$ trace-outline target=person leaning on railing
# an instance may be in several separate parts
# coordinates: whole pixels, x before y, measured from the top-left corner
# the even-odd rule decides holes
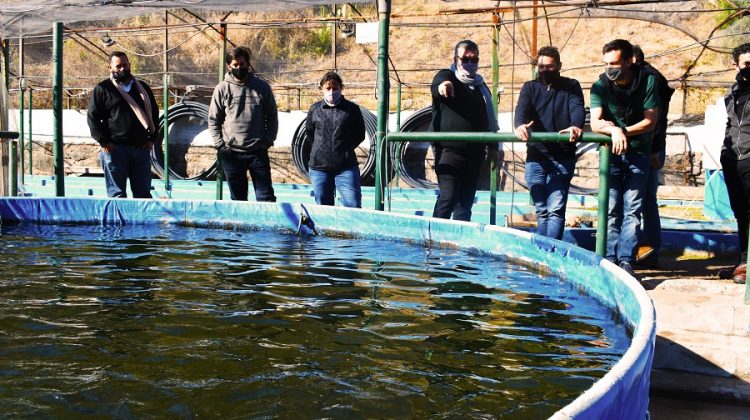
[[[632,63],[633,47],[627,40],[617,39],[604,45],[602,50],[605,71],[593,85],[590,92],[591,126],[594,131],[611,137],[613,155],[610,162],[610,175],[607,232],[606,258],[637,278],[632,266],[635,258],[639,237],[641,210],[649,172],[649,156],[651,152],[651,134],[656,124],[660,105],[655,78]]]
[[[547,46],[540,49],[537,54],[537,79],[525,82],[521,90],[516,108],[514,125],[516,137],[523,141],[528,141],[532,136],[532,131],[569,133],[569,143],[554,143],[528,142],[525,168],[525,177],[535,208],[537,219],[537,233],[557,239],[562,239],[565,225],[565,213],[570,185],[576,162],[576,142],[582,135],[585,116],[583,93],[578,80],[560,76],[561,63],[559,51],[555,47]]]

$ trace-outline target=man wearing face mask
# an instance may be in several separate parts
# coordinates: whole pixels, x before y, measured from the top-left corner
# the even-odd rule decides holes
[[[360,172],[355,149],[365,138],[365,127],[362,114],[358,105],[348,100],[342,95],[343,81],[337,73],[331,71],[326,73],[318,84],[323,94],[323,99],[313,104],[306,117],[306,134],[312,145],[308,164],[310,179],[314,189],[316,203],[323,205],[335,205],[335,190],[339,192],[341,203],[346,207],[361,208]]]
[[[525,169],[525,178],[536,210],[537,222],[537,232],[542,235],[562,240],[565,218],[565,212],[569,189],[576,161],[576,146],[574,142],[580,138],[585,121],[584,101],[581,87],[578,81],[560,75],[561,64],[559,51],[555,47],[547,46],[540,49],[537,54],[537,78],[524,83],[520,93],[515,112],[515,136],[523,141],[533,140],[532,131],[569,133],[569,143],[554,143],[528,142]]]
[[[248,185],[247,174],[249,170],[257,201],[275,202],[276,198],[274,194],[268,149],[274,144],[278,130],[277,107],[271,86],[250,72],[250,51],[240,46],[226,55],[227,73],[224,79],[214,90],[209,110],[208,127],[218,153],[229,188],[232,200],[248,201]]]
[[[728,192],[731,207],[737,221],[740,252],[738,265],[734,268],[721,270],[719,276],[726,279],[732,278],[735,283],[746,283],[748,251],[748,234],[750,215],[750,43],[745,43],[735,48],[732,53],[733,65],[736,70],[736,81],[731,87],[729,92],[725,97],[725,102],[727,113],[727,120],[724,143],[722,147],[720,159]]]
[[[450,69],[440,70],[434,78],[431,86],[432,100],[432,117],[431,130],[437,132],[494,132],[498,130],[497,117],[493,107],[491,94],[481,75],[477,74],[479,59],[478,45],[469,39],[460,42],[454,47],[453,63]],[[439,189],[439,194],[434,208],[433,217],[458,220],[470,221],[472,213],[471,209],[474,201],[480,169],[485,158],[498,162],[498,143],[454,142],[440,142],[435,145],[435,158]]]
[[[127,197],[126,186],[129,177],[133,198],[151,198],[151,161],[150,152],[157,133],[159,110],[150,87],[132,75],[128,58],[124,52],[112,52],[109,63],[110,77],[96,85],[89,102],[87,117],[91,135],[101,146],[100,160],[104,173],[108,197]]]
[[[591,88],[590,100],[591,126],[593,131],[610,136],[612,140],[612,157],[610,163],[606,258],[616,264],[635,277],[632,265],[635,258],[639,237],[641,211],[648,178],[651,147],[651,133],[656,126],[660,104],[655,76],[642,71],[632,62],[633,47],[627,40],[618,39],[605,44],[602,51],[605,70]]]

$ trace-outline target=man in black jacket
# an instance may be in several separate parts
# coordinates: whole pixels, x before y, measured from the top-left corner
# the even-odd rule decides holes
[[[336,189],[339,193],[341,202],[345,207],[361,208],[361,195],[360,172],[355,149],[365,138],[365,127],[363,117],[359,106],[349,101],[342,95],[343,81],[337,73],[331,71],[326,73],[320,82],[319,86],[323,94],[323,99],[313,104],[308,113],[306,121],[306,134],[312,145],[309,161],[309,176],[314,188],[316,204],[334,205]]]
[[[143,82],[137,79],[131,74],[129,60],[124,52],[114,52],[110,55],[109,68],[111,73],[109,78],[102,81],[95,87],[89,102],[88,113],[88,123],[92,137],[101,145],[100,160],[104,173],[108,197],[127,197],[126,182],[129,177],[133,198],[151,198],[151,158],[150,154],[158,125],[159,111],[151,89]]]
[[[470,40],[459,41],[454,49],[453,64],[449,69],[440,70],[434,78],[431,86],[432,100],[432,132],[494,132],[498,130],[497,118],[489,90],[481,75],[477,74],[479,58],[478,45]],[[487,153],[488,158],[497,161],[498,157],[498,143],[454,142],[440,142],[435,145],[436,154],[435,158],[439,189],[439,194],[434,208],[433,217],[449,219],[453,214],[453,219],[467,221],[471,219],[471,209],[474,201],[480,169]]]
[[[525,166],[525,177],[535,208],[537,219],[537,234],[562,240],[564,231],[566,207],[569,189],[576,163],[576,142],[582,134],[585,120],[584,101],[582,90],[578,81],[560,75],[561,64],[559,51],[555,47],[547,46],[540,49],[537,54],[537,79],[525,82],[521,90],[516,108],[514,125],[516,137],[523,141],[533,139],[532,131],[569,133],[569,143],[551,143],[531,142],[527,143],[527,154]]]
[[[745,283],[746,279],[748,252],[748,230],[750,226],[750,80],[750,43],[746,43],[736,47],[733,51],[734,66],[737,70],[736,81],[725,98],[728,119],[720,159],[729,196],[730,204],[737,221],[740,251],[740,259],[737,267],[732,270],[723,270],[718,274],[723,278],[731,278],[737,283]]]

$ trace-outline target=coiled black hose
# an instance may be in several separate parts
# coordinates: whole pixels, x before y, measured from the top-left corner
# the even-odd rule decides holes
[[[362,185],[374,185],[375,177],[376,151],[376,137],[377,117],[371,112],[365,108],[360,106],[365,125],[366,133],[365,138],[361,144],[357,147],[357,155],[365,155],[365,161],[359,163],[361,182]],[[295,132],[292,141],[291,151],[292,155],[292,162],[300,175],[309,181],[309,161],[312,145],[308,138],[305,128],[306,122],[306,118],[301,121]]]
[[[426,178],[426,168],[434,169],[434,154],[430,154],[431,142],[394,142],[390,144],[391,155],[399,157],[398,166],[401,179],[410,186],[416,188],[429,188],[433,189],[437,187],[437,183]],[[432,106],[428,107],[419,110],[407,118],[402,124],[401,132],[422,132],[429,131],[432,118]],[[500,169],[510,178],[523,188],[528,190],[527,184],[522,180],[515,177],[514,172],[504,165],[500,165]],[[576,158],[597,147],[595,143],[577,143]],[[585,188],[571,184],[570,191],[575,194],[596,194],[598,189]],[[523,162],[516,161],[514,154],[511,164],[523,164]]]
[[[168,107],[168,126],[173,128],[170,134],[169,155],[170,159],[169,166],[169,173],[170,179],[191,180],[202,180],[214,178],[216,174],[216,163],[214,159],[212,165],[196,175],[191,177],[187,176],[187,163],[185,157],[191,143],[174,141],[171,139],[193,139],[208,128],[208,106],[199,102],[191,101],[184,101]],[[164,179],[164,160],[163,145],[162,141],[157,141],[151,152],[151,159],[152,169],[160,178]],[[158,139],[163,139],[164,133],[163,115],[159,121],[159,130]],[[180,122],[180,131],[176,132],[174,123]]]

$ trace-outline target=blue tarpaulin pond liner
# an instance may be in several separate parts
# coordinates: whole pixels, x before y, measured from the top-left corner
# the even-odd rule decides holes
[[[650,375],[655,343],[655,311],[651,300],[637,281],[612,264],[590,252],[567,243],[508,228],[388,213],[376,211],[300,204],[202,201],[65,198],[2,198],[0,202],[0,220],[4,223],[33,223],[56,224],[148,225],[175,224],[189,226],[228,228],[270,228],[310,234],[312,225],[318,233],[335,236],[341,235],[388,240],[402,240],[424,245],[453,246],[493,255],[503,255],[549,270],[615,311],[633,331],[632,344],[610,371],[576,399],[553,415],[554,419],[577,418],[586,419],[599,418],[642,419],[647,416]]]

